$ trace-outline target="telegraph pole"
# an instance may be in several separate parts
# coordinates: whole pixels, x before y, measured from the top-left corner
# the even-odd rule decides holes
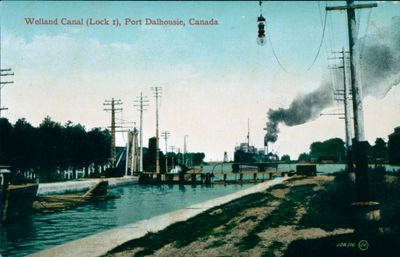
[[[172,162],[171,165],[172,163],[172,168],[175,169],[174,161],[175,151],[174,153],[175,147],[176,146],[170,146],[171,151],[173,154],[172,158]]]
[[[186,156],[187,150],[187,139],[188,135],[184,135],[184,140],[183,155],[183,164],[187,166],[188,166],[187,164],[188,162],[186,157],[188,156]]]
[[[2,88],[7,84],[11,84],[15,82],[13,81],[3,81],[2,82],[1,77],[6,76],[13,76],[14,74],[15,73],[11,73],[11,68],[5,69],[1,69],[1,64],[0,65],[0,118],[2,117],[1,114],[2,111],[4,110],[8,110],[8,108],[2,106],[1,103],[2,93],[1,95]],[[1,62],[1,58],[0,57],[0,62]]]
[[[249,126],[249,117],[248,119],[248,125],[247,123],[248,127],[247,140],[248,152],[250,152],[250,133],[249,129],[250,131]]]
[[[337,54],[341,54],[341,57],[336,57],[332,59],[342,59],[342,66],[334,67],[343,69],[343,88],[342,93],[337,94],[344,97],[341,99],[337,99],[344,102],[344,113],[345,127],[346,159],[347,165],[347,169],[350,173],[354,172],[353,158],[352,145],[352,135],[351,120],[349,96],[349,87],[348,87],[346,71],[347,66],[346,59],[349,57],[346,57],[346,52],[343,47],[341,52],[332,52]]]
[[[125,172],[125,176],[128,176],[128,171],[130,166],[134,166],[132,165],[133,161],[133,158],[131,158],[133,155],[133,131],[132,131],[128,129],[127,133],[127,137],[126,150],[126,161]],[[133,171],[131,168],[131,173],[132,175]]]
[[[1,113],[3,111],[8,110],[8,108],[2,106],[1,97],[2,99],[2,88],[7,84],[12,84],[15,82],[13,81],[2,81],[2,77],[5,76],[14,76],[14,75],[13,71],[11,74],[11,68],[3,69],[1,67],[1,25],[0,28],[0,120],[2,116]]]
[[[115,168],[116,160],[116,155],[115,136],[115,127],[116,129],[115,120],[115,113],[119,111],[122,111],[122,108],[116,108],[116,106],[118,106],[122,105],[122,101],[120,100],[116,100],[113,98],[110,100],[104,100],[106,101],[102,104],[105,106],[110,106],[110,108],[104,108],[105,111],[111,111],[111,127],[110,125],[111,131],[111,162],[112,168]]]
[[[143,111],[147,110],[148,109],[143,109],[148,106],[148,102],[147,97],[142,95],[142,91],[140,94],[140,97],[136,100],[133,101],[137,103],[133,105],[139,109],[137,109],[140,113],[140,126],[139,130],[140,138],[140,148],[139,167],[139,173],[142,173],[143,171]]]
[[[132,158],[131,167],[132,175],[136,173],[138,170],[138,140],[137,135],[138,137],[138,132],[135,125],[133,132],[133,140],[132,155],[131,160]]]
[[[161,135],[165,140],[165,171],[167,174],[168,170],[168,165],[167,150],[168,149],[167,146],[167,141],[170,135],[170,132],[169,131],[165,131],[161,133]]]
[[[1,101],[2,96],[1,94],[2,88],[7,84],[11,84],[15,82],[13,81],[2,81],[1,77],[6,76],[14,76],[14,73],[11,73],[11,68],[6,69],[2,69],[1,66],[1,45],[0,47],[0,118],[2,117],[1,114],[2,111],[4,110],[8,110],[8,108],[2,106]],[[0,27],[0,40],[1,38],[1,25]]]
[[[352,143],[352,138],[351,119],[349,101],[349,89],[347,81],[346,70],[347,66],[346,61],[346,56],[344,48],[342,48],[342,54],[343,76],[344,98],[345,123],[346,145],[346,155],[348,170],[349,174],[354,172],[353,158]]]
[[[352,93],[353,104],[354,126],[355,138],[353,146],[355,161],[356,187],[357,202],[368,202],[369,198],[368,193],[368,164],[366,148],[367,144],[364,133],[364,120],[361,85],[358,79],[358,74],[357,58],[359,57],[355,46],[356,44],[358,29],[356,24],[355,9],[372,8],[377,7],[377,3],[367,4],[354,4],[354,0],[346,0],[346,6],[326,7],[326,11],[341,10],[346,10],[347,12],[350,59],[350,73]]]
[[[154,92],[154,96],[156,99],[156,173],[160,173],[159,158],[159,109],[158,111],[159,107],[158,100],[161,96],[162,92],[162,88],[160,87],[153,87],[151,88]]]

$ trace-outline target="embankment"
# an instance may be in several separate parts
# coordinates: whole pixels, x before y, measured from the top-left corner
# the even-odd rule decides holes
[[[288,178],[278,178],[273,180],[264,182],[243,190],[221,197],[198,204],[193,205],[179,210],[158,216],[145,220],[106,231],[78,240],[36,253],[28,256],[61,256],[65,257],[70,256],[77,256],[86,257],[101,256],[107,253],[113,249],[133,240],[142,238],[149,233],[156,233],[174,224],[186,221],[198,215],[218,206],[222,205],[250,194],[261,192],[274,185],[279,184]]]

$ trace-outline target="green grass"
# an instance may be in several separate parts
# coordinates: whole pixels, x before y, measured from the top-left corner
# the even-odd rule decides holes
[[[236,245],[239,249],[241,252],[247,251],[255,247],[261,240],[261,238],[257,235],[255,233],[251,233],[246,236],[242,238],[240,242],[236,244]]]
[[[239,223],[244,223],[250,220],[253,221],[255,221],[259,218],[256,216],[248,216],[246,217],[245,217],[240,220],[239,219]]]
[[[223,230],[216,232],[214,230],[210,233],[214,236],[221,237],[228,235],[234,227],[236,227],[237,224],[234,222],[232,221],[227,224],[223,226]]]
[[[262,253],[261,257],[275,257],[275,251],[281,249],[283,245],[283,243],[278,241],[273,241],[270,246],[268,246],[267,250]]]
[[[310,196],[314,194],[314,189],[315,184],[309,184],[307,185],[295,186],[291,187],[289,191],[281,202],[279,206],[267,216],[259,222],[255,228],[249,232],[249,234],[241,239],[239,243],[236,244],[239,248],[240,251],[245,251],[253,248],[259,243],[260,239],[257,234],[270,228],[277,227],[283,225],[290,225],[294,224],[295,219],[298,207],[306,201]]]
[[[219,247],[225,244],[226,244],[226,242],[222,240],[216,240],[212,242],[209,246],[205,247],[205,249],[209,249]]]
[[[144,250],[138,252],[133,256],[138,257],[148,255],[153,253],[165,245],[172,243],[178,248],[184,247],[196,240],[209,238],[207,236],[218,234],[214,232],[215,227],[225,226],[225,231],[219,235],[223,236],[230,232],[236,225],[232,220],[240,214],[242,210],[249,208],[265,205],[275,199],[270,193],[255,193],[231,202],[219,207],[214,208],[184,222],[176,223],[157,233],[149,233],[142,238],[130,241],[112,250],[110,254],[140,247],[144,248]],[[209,214],[217,209],[222,209],[223,211],[213,215]]]

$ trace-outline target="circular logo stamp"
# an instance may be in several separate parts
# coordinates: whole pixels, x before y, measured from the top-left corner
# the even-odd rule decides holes
[[[369,244],[368,241],[364,240],[360,240],[358,244],[358,246],[361,251],[365,251],[369,248]]]

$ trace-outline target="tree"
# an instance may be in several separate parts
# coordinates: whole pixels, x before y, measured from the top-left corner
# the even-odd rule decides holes
[[[63,139],[62,128],[60,124],[51,120],[51,119],[48,115],[39,126],[38,130],[39,148],[39,162],[40,170],[39,170],[41,178],[46,181],[50,181],[56,179],[55,172],[63,163],[65,141]]]
[[[372,156],[375,161],[379,160],[384,161],[388,159],[388,148],[386,142],[381,138],[376,138],[375,143],[375,145],[371,147],[371,150]]]
[[[281,157],[281,161],[287,162],[291,162],[289,161],[291,160],[289,155],[284,155]]]
[[[343,161],[345,156],[345,144],[343,140],[339,138],[331,138],[333,139],[329,139],[322,142],[315,142],[310,145],[310,154],[312,158],[312,159],[319,160],[328,158],[334,161]]]
[[[311,159],[309,154],[307,153],[301,153],[298,158],[298,161],[301,162],[309,162]]]
[[[88,154],[88,160],[94,163],[96,168],[99,165],[103,165],[107,163],[110,158],[111,138],[111,133],[107,130],[102,130],[99,128],[94,128],[87,133]],[[99,171],[95,170],[96,174]]]
[[[80,124],[73,125],[72,122],[68,122],[63,129],[63,134],[65,141],[64,153],[66,161],[62,164],[65,168],[72,167],[75,178],[77,169],[79,169],[83,167],[87,167],[89,164],[88,155],[89,157],[89,151],[88,143],[87,134],[84,127]]]
[[[1,118],[0,121],[0,164],[3,165],[11,165],[13,161],[13,149],[14,147],[12,142],[13,140],[13,127],[11,123],[5,118]]]
[[[109,162],[111,141],[111,136],[108,130],[103,130],[96,128],[86,133],[85,127],[80,124],[74,124],[70,120],[63,126],[59,123],[54,121],[47,115],[37,129],[33,127],[26,119],[22,118],[16,121],[14,126],[5,118],[0,119],[0,165],[10,165],[12,173],[18,173],[22,174],[26,171],[31,170],[38,172],[42,181],[50,181],[59,180],[60,178],[56,171],[72,168],[75,170],[83,167],[88,168],[89,164],[103,165]]]
[[[38,146],[37,130],[24,118],[17,120],[14,126],[13,137],[13,145],[15,146],[14,153],[15,157],[13,167],[18,170],[25,171],[33,169],[37,171],[39,155],[38,157],[37,144]]]

